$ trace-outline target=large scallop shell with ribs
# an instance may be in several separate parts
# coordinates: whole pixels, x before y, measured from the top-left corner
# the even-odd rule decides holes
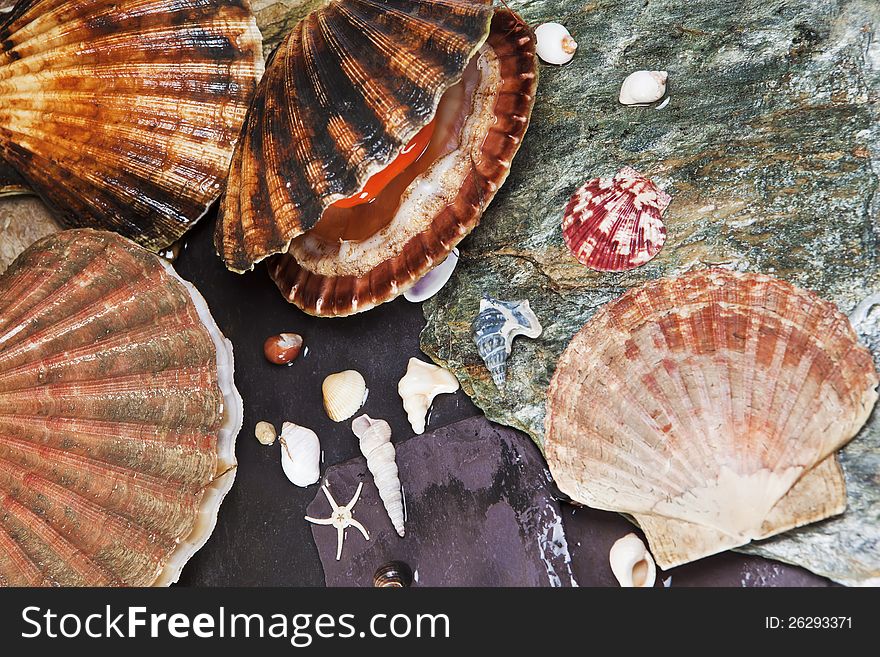
[[[216,231],[216,247],[230,269],[243,272],[273,254],[283,254],[269,261],[269,272],[287,299],[312,315],[337,316],[362,312],[402,294],[447,257],[475,225],[505,179],[528,126],[537,82],[534,33],[514,12],[493,10],[490,0],[387,0],[335,0],[306,17],[281,44],[270,61],[236,149]]]
[[[156,252],[170,246],[203,215],[222,190],[234,146],[263,67],[261,36],[246,0],[21,0],[0,23],[0,172],[12,167],[24,186],[39,194],[63,225],[114,230]]]
[[[877,399],[878,376],[870,352],[860,344],[847,318],[831,303],[774,277],[715,269],[649,282],[602,308],[573,339],[560,360],[550,386],[546,424],[546,453],[552,474],[561,490],[582,504],[632,515],[645,532],[659,565],[665,569],[841,513],[846,507],[846,488],[835,453],[863,427]]]
[[[32,245],[0,277],[0,585],[26,586],[41,585],[159,585],[174,582],[188,559],[204,544],[214,527],[220,503],[233,482],[235,471],[234,443],[242,420],[242,402],[233,384],[233,350],[212,319],[204,299],[165,262],[122,237],[109,232],[82,229],[59,232]]]

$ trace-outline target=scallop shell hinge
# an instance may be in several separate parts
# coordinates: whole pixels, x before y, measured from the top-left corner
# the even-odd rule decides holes
[[[507,361],[511,353],[514,338],[521,335],[533,339],[539,338],[543,330],[539,320],[531,308],[528,300],[507,302],[488,297],[481,299],[480,311],[472,324],[473,338],[479,353],[499,390],[503,388],[506,379]]]

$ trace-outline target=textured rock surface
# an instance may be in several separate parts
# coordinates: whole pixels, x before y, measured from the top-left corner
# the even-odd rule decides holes
[[[575,584],[558,503],[552,498],[549,473],[537,450],[520,433],[492,424],[481,418],[471,418],[397,444],[397,461],[406,504],[407,515],[405,539],[396,536],[362,457],[328,468],[323,480],[339,504],[346,504],[361,481],[365,486],[352,514],[371,534],[368,542],[353,527],[347,530],[341,560],[336,562],[336,531],[330,526],[312,526],[312,532],[323,564],[327,586],[371,586],[375,569],[390,561],[403,561],[417,574],[416,586],[568,586]],[[327,517],[331,508],[321,491],[306,510],[311,517]]]
[[[556,361],[570,339],[599,306],[645,280],[710,265],[770,273],[816,291],[849,313],[866,294],[880,292],[877,172],[880,167],[880,6],[872,0],[804,0],[733,3],[717,0],[629,2],[625,0],[582,2],[538,0],[512,3],[533,24],[555,19],[567,25],[581,45],[573,63],[563,67],[544,66],[532,125],[506,185],[484,217],[482,226],[461,246],[461,262],[452,283],[424,309],[429,322],[421,340],[424,351],[456,373],[463,386],[490,418],[525,430],[541,445],[546,389]],[[587,178],[612,174],[625,165],[635,166],[674,196],[664,218],[669,237],[659,256],[645,267],[623,274],[597,274],[579,265],[564,246],[560,230],[562,211],[571,193]],[[863,583],[880,576],[880,417],[876,416],[842,456],[850,492],[849,511],[842,517],[771,540],[749,550],[801,565],[845,583]],[[528,299],[546,328],[540,341],[517,340],[504,392],[497,392],[470,339],[470,325],[484,292],[503,299]],[[670,101],[663,109],[623,107],[616,102],[620,84],[629,72],[639,69],[668,69]],[[880,354],[880,312],[862,326],[875,354]]]

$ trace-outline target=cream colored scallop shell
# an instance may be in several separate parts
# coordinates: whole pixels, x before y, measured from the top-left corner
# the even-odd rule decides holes
[[[365,403],[368,392],[364,378],[360,373],[354,370],[347,370],[339,373],[332,374],[325,378],[322,387],[323,397],[325,410],[329,418],[335,422],[342,422],[352,417]]]

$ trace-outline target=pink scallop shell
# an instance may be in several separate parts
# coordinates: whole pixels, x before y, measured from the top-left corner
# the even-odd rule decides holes
[[[653,182],[630,167],[624,167],[612,178],[598,178],[590,180],[575,192],[566,208],[562,225],[563,237],[572,254],[585,266],[598,271],[618,272],[631,270],[648,262],[658,254],[665,242],[666,232],[661,216],[671,201],[671,197],[656,186]]]

